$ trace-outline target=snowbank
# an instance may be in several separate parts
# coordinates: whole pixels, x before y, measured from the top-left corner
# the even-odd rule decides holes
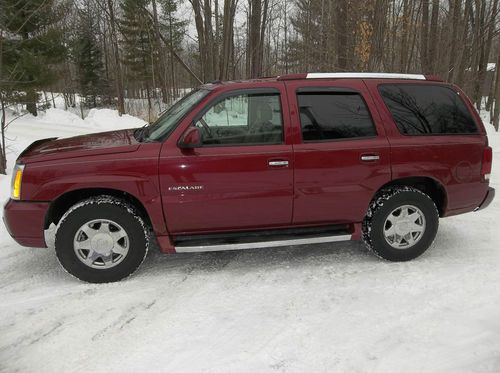
[[[90,123],[96,127],[101,128],[113,129],[124,128],[129,128],[140,127],[146,124],[146,122],[136,117],[126,114],[125,114],[120,117],[116,110],[104,109],[91,109],[88,115],[85,119],[86,122]]]
[[[90,126],[97,129],[107,130],[138,127],[142,126],[147,123],[140,119],[126,114],[119,117],[117,110],[105,109],[91,109],[88,114],[83,120],[77,115],[71,112],[55,108],[51,108],[42,113],[34,119],[38,122],[81,127]]]

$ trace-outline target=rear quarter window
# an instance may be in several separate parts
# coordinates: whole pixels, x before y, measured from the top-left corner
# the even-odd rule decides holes
[[[466,134],[477,133],[478,129],[473,118],[459,94],[448,87],[432,85],[390,84],[385,84],[377,87],[399,130],[402,134],[409,135],[450,134]]]

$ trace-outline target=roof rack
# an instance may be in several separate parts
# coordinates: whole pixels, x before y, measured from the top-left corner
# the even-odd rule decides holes
[[[370,79],[400,79],[419,80],[423,80],[442,81],[438,77],[420,74],[389,73],[376,73],[354,72],[338,72],[334,73],[314,73],[292,74],[283,75],[278,77],[277,80],[288,80],[311,79],[347,79],[351,78]]]

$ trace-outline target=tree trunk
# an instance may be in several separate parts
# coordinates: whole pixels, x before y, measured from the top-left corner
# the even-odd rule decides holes
[[[32,89],[27,89],[26,92],[26,110],[34,116],[37,116],[37,102],[38,94]]]
[[[371,37],[371,52],[369,56],[367,69],[370,71],[380,71],[382,68],[385,45],[384,46],[386,30],[388,19],[388,4],[387,0],[376,0],[372,15],[372,19],[371,23],[373,30]]]
[[[471,8],[470,4],[472,0],[466,0],[465,4],[464,13],[462,21],[462,29],[461,38],[460,53],[458,70],[456,74],[456,80],[457,85],[462,86],[463,84],[466,69],[467,69],[470,55],[469,50],[470,51],[468,34],[469,30],[469,23],[468,21],[470,8]]]
[[[203,17],[202,12],[201,5],[199,0],[190,0],[192,5],[195,16],[195,24],[197,32],[198,37],[198,41],[200,64],[201,72],[202,76],[202,80],[205,82],[211,79],[211,78],[207,72],[209,68],[207,65],[211,63],[208,58],[207,49],[208,49],[206,31],[205,27],[206,27]]]
[[[220,60],[219,80],[227,80],[229,71],[229,63],[231,56],[231,50],[233,42],[233,28],[236,6],[236,0],[225,0],[224,3],[223,17],[222,38],[222,47],[221,51]]]
[[[0,121],[0,174],[6,174],[6,159],[5,138],[5,128],[6,116],[4,103],[2,91],[0,89],[0,116],[1,114]],[[3,75],[3,32],[0,32],[0,79]]]
[[[478,97],[476,105],[480,105],[482,98],[484,84],[487,70],[487,65],[489,61],[494,32],[495,32],[495,23],[498,4],[498,0],[493,0],[490,15],[488,18],[487,29],[487,33],[486,40],[483,39],[483,52],[481,56],[480,64],[478,74],[478,83],[479,87],[478,92],[479,92]],[[483,5],[486,7],[486,4]]]
[[[429,0],[422,0],[422,8],[421,31],[421,37],[420,43],[421,41],[420,49],[421,67],[423,74],[429,74],[430,72],[428,54],[429,29]]]
[[[7,163],[6,162],[6,153],[5,132],[6,118],[5,107],[3,97],[1,93],[0,94],[0,105],[1,109],[0,116],[1,114],[0,123],[0,128],[1,130],[0,135],[1,139],[0,146],[0,174],[6,174]]]
[[[157,63],[158,67],[158,76],[160,83],[160,87],[162,98],[163,103],[167,103],[169,100],[167,84],[166,70],[165,65],[166,61],[166,57],[163,49],[161,46],[160,32],[158,18],[157,7],[156,0],[152,0],[153,18],[153,26],[155,35],[154,42],[154,46],[157,50],[158,55],[158,59]],[[153,87],[156,93],[156,86]]]
[[[457,37],[459,28],[459,24],[461,9],[461,0],[455,0],[450,2],[450,15],[449,26],[448,30],[450,30],[449,35],[449,42],[450,50],[449,48],[448,71],[447,81],[452,82],[455,75],[455,70],[457,43]]]
[[[336,39],[337,66],[340,71],[347,71],[348,46],[347,33],[347,0],[340,0],[337,2],[336,17],[336,22],[337,26]]]
[[[248,56],[250,63],[250,74],[249,78],[258,78],[261,74],[261,63],[260,58],[261,54],[260,50],[261,46],[260,33],[261,20],[262,12],[262,6],[261,0],[250,0],[249,3],[250,7],[249,28],[249,56]]]
[[[284,5],[284,38],[283,49],[284,53],[283,54],[285,61],[285,74],[289,74],[289,69],[288,48],[288,23],[287,6],[287,2],[285,1],[283,7]]]
[[[204,14],[205,35],[206,57],[206,66],[205,64],[206,72],[206,78],[209,82],[216,79],[214,72],[214,38],[212,22],[212,17],[211,0],[204,0],[204,8],[203,6]]]
[[[428,71],[436,75],[437,71],[437,67],[438,63],[437,58],[437,41],[436,43],[437,35],[438,24],[440,1],[438,0],[433,0],[432,3],[431,19],[429,40],[433,40],[432,41],[429,46],[428,56],[430,71]]]
[[[498,132],[499,128],[500,108],[500,38],[497,44],[497,55],[495,73],[495,95],[494,106],[493,121],[492,121],[496,131]]]
[[[177,93],[176,78],[174,61],[173,52],[172,54],[173,48],[174,50],[172,39],[173,41],[173,21],[172,23],[173,14],[169,14],[168,16],[169,24],[169,47],[170,51],[169,55],[170,69],[171,78],[172,102],[174,102],[177,98]]]
[[[255,77],[259,77],[262,76],[264,69],[264,60],[265,38],[265,33],[267,21],[268,7],[269,0],[263,0],[264,2],[264,6],[262,11],[261,22],[259,41],[259,64],[258,68],[259,74]]]
[[[401,72],[406,72],[406,68],[408,55],[409,39],[409,34],[410,12],[410,7],[409,0],[403,0],[403,10],[402,25],[402,29],[400,49],[400,61],[398,71]]]
[[[478,17],[476,27],[477,36],[476,41],[478,47],[477,62],[472,65],[475,75],[474,80],[473,93],[472,97],[478,111],[481,111],[482,86],[484,79],[484,75],[486,67],[487,59],[486,53],[487,51],[484,35],[485,14],[486,0],[476,0],[476,13]]]
[[[123,90],[123,81],[121,65],[119,53],[118,43],[116,29],[115,25],[116,21],[114,13],[113,2],[112,0],[107,0],[108,10],[110,19],[111,37],[113,48],[115,63],[115,69],[116,73],[115,82],[117,98],[117,109],[120,116],[125,113],[124,97]]]

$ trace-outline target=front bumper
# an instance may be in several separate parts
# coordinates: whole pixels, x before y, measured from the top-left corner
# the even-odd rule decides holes
[[[476,210],[477,211],[481,210],[489,206],[490,204],[493,200],[495,196],[495,189],[491,187],[489,187],[485,197],[481,203]]]
[[[45,219],[46,213],[49,207],[49,202],[14,201],[10,198],[4,206],[4,212],[3,219],[7,230],[14,240],[23,246],[32,247],[47,247],[45,242],[44,233]]]

